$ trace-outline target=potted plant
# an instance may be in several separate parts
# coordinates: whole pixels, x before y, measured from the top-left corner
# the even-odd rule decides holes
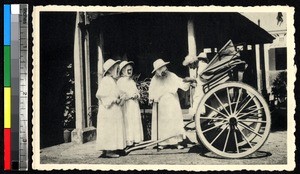
[[[151,79],[147,78],[141,81],[137,81],[137,87],[139,91],[140,95],[139,101],[142,112],[141,114],[142,116],[143,129],[144,135],[144,140],[150,140],[151,138],[151,122],[152,116],[151,112],[146,112],[146,110],[150,110],[152,108],[149,104],[149,100],[148,99],[149,95],[148,91]]]
[[[98,110],[99,106],[97,105],[93,105],[89,107],[88,112],[88,116],[91,120],[91,123],[88,123],[90,127],[91,126],[97,127],[97,118]]]

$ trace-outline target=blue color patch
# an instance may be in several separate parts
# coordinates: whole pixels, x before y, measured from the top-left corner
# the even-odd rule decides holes
[[[11,42],[11,5],[9,5],[5,4],[4,7],[4,45],[5,45],[9,46]]]

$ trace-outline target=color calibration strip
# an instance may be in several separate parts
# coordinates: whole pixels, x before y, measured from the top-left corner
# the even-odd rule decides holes
[[[20,4],[19,24],[20,44],[19,52],[20,56],[19,63],[20,63],[19,67],[19,124],[19,170],[28,170],[28,5],[26,4]]]
[[[11,160],[12,160],[11,167],[12,170],[18,170],[19,168],[19,70],[20,52],[19,54],[20,47],[19,14],[20,12],[19,5],[11,4],[11,91],[12,95],[11,106],[12,110],[11,111],[11,126],[11,153],[12,151]]]
[[[11,44],[10,40],[11,34],[11,6],[6,4],[4,6],[4,60],[4,170],[11,170],[11,54]]]
[[[28,107],[27,109],[28,99],[27,95],[28,91],[28,48],[28,4],[5,4],[4,7],[4,170],[28,170]]]

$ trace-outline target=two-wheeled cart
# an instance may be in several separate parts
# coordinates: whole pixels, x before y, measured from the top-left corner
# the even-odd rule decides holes
[[[240,81],[242,80],[241,75],[247,64],[239,58],[239,53],[230,40],[225,45],[214,57],[203,72],[200,78],[203,83],[203,89],[205,94],[202,98],[198,106],[194,119],[197,136],[200,141],[207,149],[216,154],[228,158],[241,158],[249,155],[257,151],[266,141],[270,131],[271,122],[270,111],[267,103],[261,94],[252,87]],[[146,141],[141,143],[134,147],[125,150],[126,153],[162,142],[173,137],[170,137],[166,139],[154,141]]]

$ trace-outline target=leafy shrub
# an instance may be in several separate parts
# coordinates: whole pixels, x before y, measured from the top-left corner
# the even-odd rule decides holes
[[[277,76],[275,80],[274,79],[272,86],[273,84],[272,89],[272,93],[275,97],[275,99],[276,99],[281,103],[285,101],[286,100],[287,92],[287,73],[285,72],[280,72]]]
[[[149,104],[149,99],[148,101],[149,94],[148,92],[151,79],[149,78],[147,78],[141,81],[137,81],[137,87],[139,91],[140,95],[139,101],[142,112],[141,114],[142,118],[143,129],[144,135],[144,140],[150,140],[151,138],[151,128],[152,114],[150,113],[146,113],[145,110],[147,109],[151,109],[151,107]]]
[[[73,64],[69,64],[66,68],[67,69],[66,71],[65,78],[67,78],[67,83],[64,88],[65,98],[65,102],[64,100],[65,105],[64,114],[64,120],[63,122],[64,128],[75,128],[75,89],[74,84],[75,84],[73,72]]]
[[[143,107],[147,107],[149,105],[148,101],[149,93],[148,93],[150,82],[151,80],[148,78],[146,78],[146,79],[142,81],[138,81],[137,83],[137,87],[139,91],[140,95],[139,101],[140,103]]]

